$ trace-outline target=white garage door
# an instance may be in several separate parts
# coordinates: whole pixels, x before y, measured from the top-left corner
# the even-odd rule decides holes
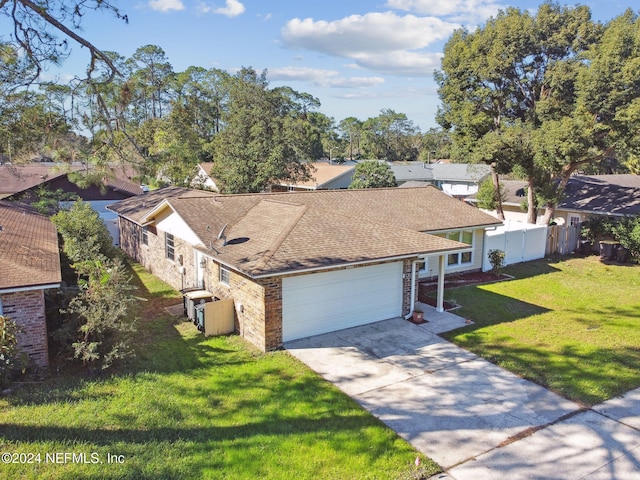
[[[284,278],[282,287],[283,295],[283,341],[289,341],[301,338],[400,316],[402,312],[402,262],[393,263]]]

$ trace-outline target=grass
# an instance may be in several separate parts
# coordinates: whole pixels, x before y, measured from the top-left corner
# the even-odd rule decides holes
[[[164,314],[163,307],[180,302],[180,297],[169,287],[134,264],[132,272],[143,298],[136,360],[105,377],[94,378],[68,372],[39,384],[25,385],[8,397],[0,398],[0,452],[30,455],[30,464],[0,464],[0,477],[6,478],[43,479],[141,479],[201,479],[280,479],[295,475],[295,479],[354,479],[425,478],[440,471],[437,465],[420,455],[408,444],[352,400],[285,352],[261,353],[236,336],[205,338],[190,324]],[[423,460],[418,470],[413,464],[417,455]]]
[[[584,258],[548,259],[509,266],[504,272],[514,276],[513,280],[491,284],[453,289],[446,292],[447,299],[463,306],[454,313],[473,320],[474,324],[446,335],[448,339],[501,366],[573,400],[589,405],[598,403],[640,386],[640,266],[608,265],[600,262],[597,255]]]

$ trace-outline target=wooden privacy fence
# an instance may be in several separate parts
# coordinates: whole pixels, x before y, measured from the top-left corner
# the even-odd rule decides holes
[[[581,224],[576,224],[574,225],[553,225],[547,227],[547,236],[545,252],[546,255],[555,254],[566,255],[574,252],[580,247],[581,229]]]

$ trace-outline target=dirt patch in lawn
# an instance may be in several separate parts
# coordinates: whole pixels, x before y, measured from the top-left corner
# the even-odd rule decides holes
[[[476,271],[457,275],[453,275],[445,277],[445,290],[459,287],[489,283],[505,280],[512,278],[511,276],[504,274],[495,274],[492,272],[486,272]],[[437,279],[425,280],[419,282],[418,293],[418,301],[436,307],[436,302],[435,293],[437,290]],[[443,306],[445,310],[451,310],[460,306],[446,301],[445,301]]]

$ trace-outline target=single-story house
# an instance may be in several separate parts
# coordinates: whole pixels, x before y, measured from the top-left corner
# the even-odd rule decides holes
[[[214,164],[213,162],[201,162],[198,166],[196,174],[190,185],[194,188],[200,188],[206,190],[212,191],[219,192],[220,190],[218,183],[219,183],[211,174]]]
[[[102,185],[91,185],[83,189],[68,179],[68,172],[82,172],[86,170],[87,166],[81,163],[61,166],[49,162],[22,165],[0,164],[0,198],[17,199],[28,204],[37,199],[37,192],[39,188],[43,187],[52,192],[59,190],[69,194],[74,194],[87,203],[100,215],[114,240],[114,244],[118,245],[117,227],[113,213],[106,209],[107,205],[129,197],[143,194],[143,190],[140,185],[132,181],[134,174],[132,167],[115,166],[110,169],[110,174],[102,179]]]
[[[483,164],[428,163],[420,162],[407,162],[405,163],[393,163],[389,164],[399,187],[408,182],[424,182],[435,186],[449,195],[460,198],[477,193],[480,183],[490,176],[491,172],[490,166]]]
[[[640,215],[640,176],[632,174],[614,174],[612,175],[578,175],[572,176],[567,184],[564,196],[556,208],[553,220],[559,224],[574,225],[586,221],[589,217],[598,215],[613,216]],[[528,186],[526,181],[501,180],[506,192],[506,199],[503,203],[503,209],[506,220],[526,222],[527,214],[522,208],[523,203],[527,200],[526,190]],[[475,202],[474,196],[465,199],[471,203]],[[538,221],[542,219],[544,209],[539,212]],[[487,212],[494,216],[496,212]]]
[[[346,189],[352,184],[356,162],[351,161],[343,164],[339,164],[319,161],[311,164],[310,180],[294,183],[284,183],[272,186],[271,191],[274,192],[295,191],[316,190]]]
[[[21,330],[18,341],[18,347],[28,355],[32,364],[44,370],[48,367],[48,344],[44,292],[47,289],[60,287],[61,281],[60,261],[56,228],[47,217],[39,214],[26,205],[0,199],[0,314],[9,317],[17,323]]]
[[[287,341],[412,313],[417,295],[417,283],[420,273],[437,277],[439,281],[438,307],[441,311],[445,273],[481,268],[484,231],[502,224],[494,218],[434,188],[339,190],[231,195],[169,187],[145,195],[124,200],[109,207],[118,214],[122,249],[154,274],[178,289],[197,288],[209,291],[216,298],[234,300],[237,332],[264,351],[279,348]]]

